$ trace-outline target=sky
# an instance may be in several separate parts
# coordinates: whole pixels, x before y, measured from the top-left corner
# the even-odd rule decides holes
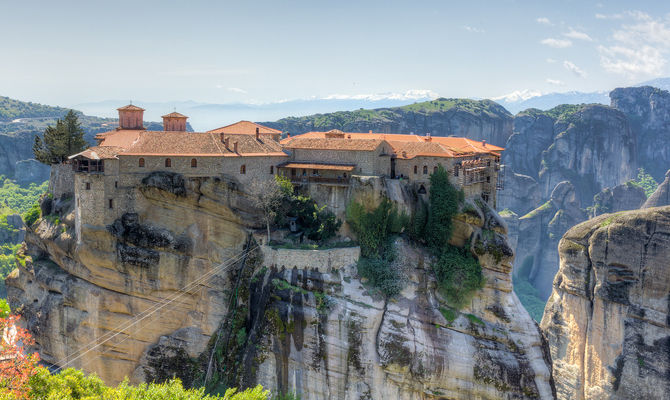
[[[214,103],[267,103],[294,99],[375,96],[419,97],[425,96],[493,98],[512,93],[608,90],[658,77],[670,76],[670,1],[523,1],[519,0],[465,1],[290,1],[152,1],[28,1],[0,0],[0,95],[55,105],[69,105],[113,99],[140,99],[144,101],[192,101]]]

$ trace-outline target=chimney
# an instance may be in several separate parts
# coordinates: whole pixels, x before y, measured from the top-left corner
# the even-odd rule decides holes
[[[260,135],[259,128],[260,127],[256,127],[255,131],[256,139],[257,140],[259,140]]]
[[[233,145],[233,152],[236,153],[238,152],[238,142],[234,142]]]
[[[372,134],[374,132],[371,130],[369,130],[369,134]]]
[[[169,131],[186,132],[186,121],[188,117],[179,113],[175,112],[177,111],[162,116],[163,122],[164,131]]]
[[[483,140],[482,142],[482,146],[485,147],[486,147],[486,140]]]
[[[119,129],[144,129],[143,124],[143,113],[145,110],[139,107],[135,106],[131,104],[117,109],[119,116]]]
[[[432,140],[431,135],[431,133],[429,132],[427,132],[425,138],[426,141],[430,142]]]

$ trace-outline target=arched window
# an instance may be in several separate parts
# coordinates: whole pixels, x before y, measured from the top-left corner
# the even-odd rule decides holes
[[[434,168],[434,171],[432,172],[436,173],[438,171],[438,167],[436,165]]]
[[[274,166],[270,166],[270,174],[274,174]]]
[[[415,165],[414,168],[414,174],[417,174],[418,172],[418,166]]]
[[[191,166],[192,168],[196,168],[197,166],[197,161],[194,157],[192,160],[191,158]]]
[[[246,172],[246,166],[243,164],[240,168],[240,174],[245,174]]]
[[[428,168],[427,166],[423,166],[423,172],[424,176],[426,174],[428,174]]]
[[[138,162],[139,167],[143,168],[144,166],[145,168],[145,159],[143,158],[139,158],[139,164]]]
[[[166,158],[165,161],[165,167],[171,167],[171,160],[170,158]]]

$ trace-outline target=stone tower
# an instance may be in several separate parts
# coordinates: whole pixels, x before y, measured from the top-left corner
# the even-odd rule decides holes
[[[144,129],[143,124],[143,115],[144,109],[131,104],[117,109],[119,114],[119,129]]]
[[[175,112],[173,112],[162,116],[163,120],[164,131],[175,131],[186,132],[186,121],[188,117],[182,114]]]

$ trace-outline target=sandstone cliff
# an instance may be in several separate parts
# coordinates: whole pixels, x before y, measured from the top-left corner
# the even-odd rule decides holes
[[[462,245],[468,239],[477,244],[487,284],[460,313],[442,307],[427,253],[399,239],[396,244],[408,281],[399,298],[386,302],[361,281],[350,258],[315,253],[275,256],[266,248],[261,252],[249,239],[248,230],[262,227],[244,194],[228,182],[215,179],[154,179],[136,191],[138,207],[109,226],[84,226],[79,242],[73,237],[71,204],[64,200],[55,201],[43,211],[61,217],[43,219],[27,233],[26,262],[7,280],[10,303],[23,313],[45,361],[95,372],[112,384],[127,375],[134,381],[163,379],[176,375],[187,383],[204,384],[213,389],[223,384],[249,385],[259,383],[280,391],[295,391],[310,399],[444,399],[553,398],[548,352],[539,330],[513,294],[510,277],[512,252],[505,240],[505,226],[490,209],[475,209],[459,217],[454,241]],[[250,250],[184,293],[179,290],[245,249]],[[145,314],[150,316],[134,326],[130,324]],[[361,183],[359,194],[369,186]]]
[[[650,196],[644,204],[642,208],[647,208],[663,206],[670,205],[670,170],[668,170],[665,175],[665,179],[658,187]]]
[[[670,301],[670,207],[665,207],[603,215],[574,227],[565,234],[559,245],[560,269],[554,281],[554,287],[543,317],[541,326],[550,344],[553,364],[553,374],[559,399],[667,399],[670,392]]]

